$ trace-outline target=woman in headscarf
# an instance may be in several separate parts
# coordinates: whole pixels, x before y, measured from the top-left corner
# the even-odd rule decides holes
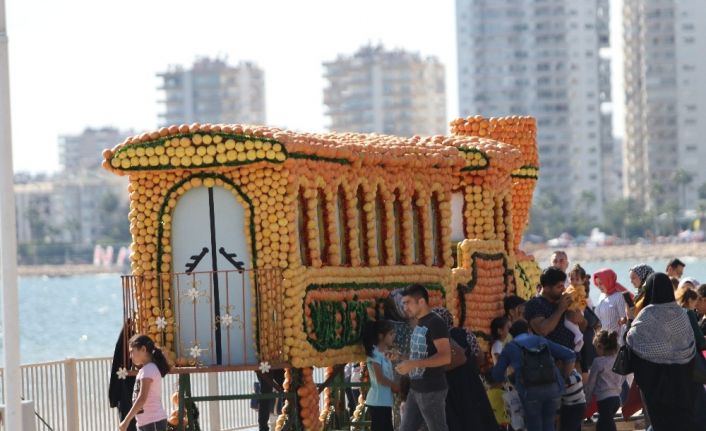
[[[597,304],[594,311],[599,318],[601,322],[602,329],[610,332],[614,331],[620,334],[621,323],[627,318],[625,301],[622,295],[623,292],[627,292],[627,289],[617,282],[617,275],[613,270],[605,268],[600,270],[593,274],[593,280],[595,285],[600,289],[601,293]]]
[[[498,431],[498,426],[492,408],[486,394],[485,388],[480,378],[475,356],[480,353],[479,347],[472,347],[472,343],[478,346],[476,336],[466,329],[453,327],[453,317],[447,309],[442,307],[437,307],[431,310],[441,317],[449,328],[449,337],[465,350],[467,358],[466,364],[446,372],[448,387],[446,402],[446,418],[449,431]]]
[[[651,420],[654,431],[679,430],[690,431],[699,429],[694,420],[695,391],[696,387],[692,379],[693,361],[696,353],[694,333],[685,310],[676,303],[671,282],[665,273],[656,273],[649,276],[645,283],[644,307],[633,322],[626,336],[626,341],[632,352],[632,363],[635,379],[639,386]]]
[[[682,277],[679,281],[677,288],[688,288],[696,290],[695,289],[701,284],[695,278],[691,277]]]
[[[643,286],[645,282],[650,275],[654,273],[654,271],[652,267],[646,264],[639,264],[630,268],[629,273],[630,280],[632,284],[637,291],[637,294],[635,298],[636,310],[637,312],[642,308],[643,304],[644,291]]]

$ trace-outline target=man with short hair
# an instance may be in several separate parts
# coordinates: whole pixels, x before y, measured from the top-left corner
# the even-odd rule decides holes
[[[552,253],[551,258],[551,266],[559,269],[565,273],[567,272],[569,266],[569,262],[568,257],[565,251],[561,250],[557,250]]]
[[[573,350],[575,346],[573,332],[564,325],[564,318],[577,324],[583,330],[586,324],[585,320],[578,312],[567,311],[572,301],[570,295],[563,295],[565,289],[564,285],[567,275],[557,267],[549,267],[544,270],[540,277],[541,290],[539,295],[529,300],[525,305],[524,316],[533,332]]]
[[[572,322],[578,326],[582,332],[587,328],[587,322],[581,313],[567,310],[573,301],[570,295],[564,295],[566,275],[563,271],[555,267],[549,267],[544,270],[540,277],[541,293],[526,303],[524,312],[525,318],[533,332],[569,349],[575,352],[575,334],[565,325],[565,320]],[[582,415],[575,415],[574,409],[562,408],[560,412],[560,421],[563,429],[580,429]]]
[[[551,256],[551,266],[559,269],[566,274],[568,273],[569,261],[568,256],[565,251],[561,250],[555,250]],[[567,276],[564,283],[565,287],[568,287],[570,284],[570,280]]]
[[[418,431],[424,423],[428,431],[448,431],[445,412],[445,405],[447,386],[444,367],[451,363],[451,352],[448,329],[441,317],[431,311],[427,289],[418,284],[414,284],[404,289],[402,302],[404,310],[409,318],[416,319],[417,324],[412,334],[410,344],[410,358],[397,365],[396,369],[398,373],[404,375],[408,374],[410,379],[410,388],[400,426],[400,431]]]
[[[677,258],[673,258],[668,264],[666,268],[666,274],[671,278],[673,277],[679,279],[682,277],[685,267],[685,263]]]

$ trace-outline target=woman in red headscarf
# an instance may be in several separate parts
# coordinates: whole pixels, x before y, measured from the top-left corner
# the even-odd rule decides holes
[[[627,317],[625,301],[623,297],[623,292],[629,291],[617,281],[617,275],[613,270],[605,268],[598,271],[593,274],[593,280],[595,285],[600,289],[601,293],[597,304],[594,311],[601,321],[602,329],[609,331],[615,331],[621,335],[620,327]]]

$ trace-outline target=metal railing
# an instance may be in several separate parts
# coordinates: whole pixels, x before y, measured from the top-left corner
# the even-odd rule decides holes
[[[109,407],[108,392],[112,358],[89,358],[85,359],[74,359],[21,366],[23,392],[22,396],[35,402],[37,431],[114,431],[118,425],[118,411]],[[201,428],[205,430],[224,431],[255,427],[257,423],[257,412],[251,408],[249,399],[199,403]],[[191,387],[193,396],[212,396],[224,394],[253,394],[256,377],[254,372],[231,371],[214,373],[196,373],[191,375]],[[178,375],[168,374],[163,381],[162,388],[163,404],[168,413],[176,408],[169,400],[178,387]],[[0,368],[0,403],[3,403],[4,373]],[[323,381],[323,369],[315,369],[316,381]]]
[[[198,362],[204,365],[231,365],[256,364],[255,341],[259,339],[258,357],[262,360],[276,363],[283,361],[283,327],[280,322],[283,317],[283,301],[282,272],[280,268],[251,269],[121,276],[123,291],[124,335],[124,363],[128,363],[127,341],[130,335],[136,333],[154,333],[156,329],[150,327],[150,319],[154,320],[153,309],[167,308],[170,315],[158,317],[166,317],[173,339],[167,343],[165,330],[155,341],[162,346],[173,344],[177,357],[190,358],[190,349],[195,348],[203,352]],[[164,290],[172,293],[167,297],[163,297]],[[251,310],[257,310],[256,315],[251,314]],[[159,294],[153,297],[154,291]]]

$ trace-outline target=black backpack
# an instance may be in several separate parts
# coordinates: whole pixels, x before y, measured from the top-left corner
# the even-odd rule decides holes
[[[541,344],[535,348],[526,348],[518,343],[514,343],[520,347],[522,355],[522,367],[519,376],[521,384],[526,387],[531,387],[556,383],[555,362],[547,345]]]

